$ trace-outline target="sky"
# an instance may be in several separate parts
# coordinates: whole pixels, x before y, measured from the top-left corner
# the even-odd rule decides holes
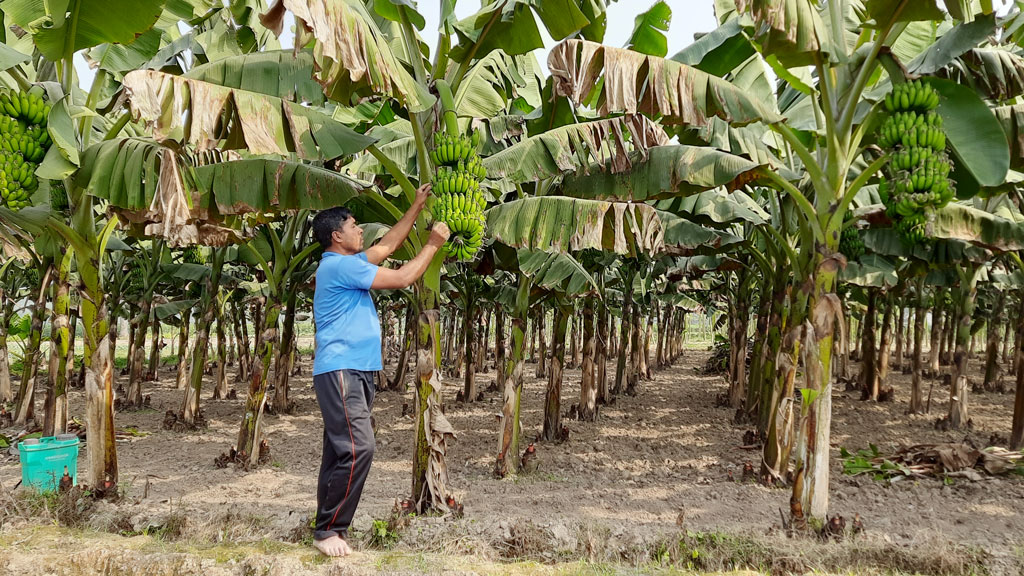
[[[665,0],[672,10],[672,20],[668,35],[668,56],[673,55],[693,42],[695,33],[708,33],[716,27],[712,0]],[[655,0],[619,0],[607,6],[608,22],[604,43],[611,46],[623,47],[632,33],[636,16],[648,9]],[[439,0],[419,0],[417,9],[426,18],[426,26],[420,33],[426,43],[431,46],[431,55],[435,48],[439,15]],[[79,53],[75,58],[76,67],[83,89],[88,90],[96,73],[89,68]],[[474,13],[479,7],[479,0],[459,0],[456,6],[456,16],[461,19]],[[547,50],[556,44],[547,34],[546,30],[540,25],[541,34],[545,42],[545,51],[535,53],[544,72],[547,75]],[[288,48],[292,47],[294,19],[289,13],[281,40],[283,47]]]
[[[712,31],[716,26],[712,0],[665,0],[672,10],[672,21],[667,35],[668,41],[668,56],[672,56],[693,42],[695,33],[704,33]],[[637,15],[645,11],[653,4],[655,0],[619,0],[609,4],[607,10],[608,24],[603,43],[610,46],[624,47],[632,33]],[[437,36],[436,32],[439,18],[439,2],[435,0],[420,0],[418,4],[419,12],[424,15],[427,23],[421,34],[433,52]],[[535,53],[545,74],[547,74],[547,51],[557,43],[549,37],[542,24],[540,30],[545,43],[545,51]],[[469,16],[477,10],[479,3],[475,0],[460,0],[456,6],[456,14],[459,19]]]
[[[712,0],[665,0],[672,10],[672,20],[667,34],[668,42],[668,56],[672,56],[693,42],[695,34],[710,32],[716,27]],[[645,11],[653,4],[655,0],[619,0],[610,3],[607,9],[608,21],[604,44],[623,48],[632,33],[637,15]],[[420,34],[430,47],[433,55],[437,36],[440,0],[418,0],[418,11],[425,16],[426,26]],[[89,69],[79,53],[76,57],[76,66],[83,88],[88,90],[95,73]],[[456,7],[456,16],[461,19],[474,13],[479,5],[479,0],[458,0]],[[541,34],[545,42],[545,51],[535,53],[544,72],[547,75],[547,52],[555,43],[547,34],[546,30],[540,25]],[[282,46],[288,48],[292,47],[294,19],[289,13],[286,18],[285,30],[281,38]],[[1004,12],[1010,5],[1009,0],[996,0],[994,4]]]

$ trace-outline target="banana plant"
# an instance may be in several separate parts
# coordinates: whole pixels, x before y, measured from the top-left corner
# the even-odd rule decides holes
[[[20,259],[28,255],[15,249],[13,244],[4,247],[4,261],[0,269],[0,304],[3,316],[0,320],[0,402],[7,403],[15,399],[11,384],[10,367],[8,352],[8,339],[12,323],[19,318],[17,306],[19,302],[25,300],[38,281],[34,265]]]
[[[724,80],[704,76],[699,69],[720,65],[711,59],[686,55],[695,67],[668,61],[651,64],[653,56],[620,58],[613,48],[592,46],[580,40],[568,40],[555,47],[549,59],[557,91],[575,103],[594,102],[602,114],[639,112],[658,116],[662,125],[705,125],[713,114],[735,126],[758,122],[771,128],[784,143],[788,162],[806,173],[802,182],[792,182],[774,171],[763,174],[795,204],[799,215],[796,247],[789,247],[794,294],[784,341],[804,368],[807,403],[800,419],[791,513],[797,525],[824,518],[828,505],[828,444],[831,410],[831,353],[839,306],[834,290],[842,260],[836,257],[839,235],[852,199],[886,162],[886,157],[866,153],[881,107],[877,104],[892,84],[906,81],[901,69],[888,64],[924,53],[924,47],[900,43],[907,27],[929,26],[956,16],[962,22],[993,20],[990,8],[977,13],[960,5],[950,17],[932,2],[880,1],[867,3],[790,0],[745,0],[715,4],[721,24],[743,28],[742,16],[755,24],[743,33],[751,38],[747,54],[758,53],[797,94],[783,94],[807,113],[796,115],[791,104],[785,122],[771,106],[748,100],[722,97],[718,87]],[[940,80],[931,80],[942,96],[940,108],[955,156],[965,168],[963,191],[975,186],[996,186],[1005,179],[1009,155],[1002,143],[978,133],[978,122],[992,122],[992,113],[971,91]],[[692,104],[692,94],[709,94],[707,112]],[[616,80],[640,73],[637,83],[626,86]],[[813,79],[802,72],[807,65],[816,71]],[[594,81],[604,80],[598,91],[589,90]],[[961,124],[973,117],[974,129]],[[807,145],[809,133],[818,136]],[[942,214],[936,216],[935,228],[943,218]],[[875,74],[885,64],[884,74]]]

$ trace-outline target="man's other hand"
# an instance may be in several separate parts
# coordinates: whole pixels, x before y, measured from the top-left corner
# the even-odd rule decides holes
[[[433,225],[428,243],[438,248],[440,248],[448,239],[451,233],[449,227],[444,222],[438,221],[433,224]]]
[[[416,195],[414,203],[414,206],[417,210],[422,211],[428,198],[430,197],[432,190],[432,184],[428,182],[420,186],[416,191]]]

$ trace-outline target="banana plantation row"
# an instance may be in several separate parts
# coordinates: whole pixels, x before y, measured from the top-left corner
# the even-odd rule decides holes
[[[124,408],[145,404],[145,343],[162,323],[178,325],[182,403],[172,418],[186,428],[199,423],[203,368],[216,358],[215,394],[227,394],[228,341],[246,379],[244,409],[231,458],[248,468],[259,463],[264,408],[287,412],[288,367],[294,364],[296,324],[321,247],[309,240],[310,212],[345,204],[364,225],[367,243],[380,238],[415,201],[417,186],[432,181],[436,195],[394,258],[409,259],[427,243],[433,220],[444,220],[454,235],[420,281],[400,295],[399,353],[412,362],[415,443],[411,492],[419,509],[443,506],[448,495],[445,452],[451,430],[441,409],[441,363],[474,358],[473,343],[494,333],[503,400],[497,471],[514,474],[521,447],[519,413],[529,321],[553,309],[553,329],[542,337],[552,356],[544,437],[559,437],[561,375],[570,318],[585,380],[576,415],[592,419],[606,391],[635,391],[650,337],[658,365],[678,355],[685,310],[723,310],[728,321],[729,404],[758,426],[764,445],[764,478],[793,487],[791,514],[797,527],[827,514],[833,379],[849,376],[848,346],[858,339],[866,398],[882,398],[889,343],[896,339],[915,360],[914,410],[921,409],[923,325],[934,331],[931,351],[951,350],[948,427],[970,424],[969,348],[975,332],[1018,334],[1015,315],[1021,285],[1024,229],[1019,182],[1024,161],[1022,12],[958,0],[714,0],[718,28],[671,56],[666,51],[671,9],[660,1],[641,14],[626,47],[605,46],[605,1],[569,1],[554,10],[532,2],[489,2],[460,20],[453,2],[441,2],[436,32],[412,3],[350,0],[73,0],[61,14],[37,0],[5,0],[0,68],[0,182],[5,326],[17,326],[25,351],[18,385],[12,385],[15,419],[28,419],[42,349],[50,349],[44,424],[56,432],[68,419],[64,392],[73,370],[72,339],[81,339],[89,483],[99,494],[116,490],[115,397]],[[119,318],[128,320],[129,375],[114,383]],[[75,55],[85,56],[96,72],[90,84],[76,77]],[[287,13],[295,18],[294,49],[280,49]],[[540,71],[541,25],[556,42]],[[475,330],[479,307],[502,329]],[[474,370],[468,369],[462,399],[474,401]],[[1014,437],[1018,444],[1022,408],[1019,385]],[[853,339],[847,317],[863,317]],[[48,321],[50,346],[40,345]],[[614,354],[615,375],[603,369]]]

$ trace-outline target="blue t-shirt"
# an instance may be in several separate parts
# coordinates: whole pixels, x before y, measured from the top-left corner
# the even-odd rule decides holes
[[[314,313],[316,350],[313,369],[313,375],[345,369],[368,371],[382,370],[381,347],[381,333],[378,315],[369,291],[378,269],[376,265],[369,263],[365,254],[345,255],[326,250],[316,272],[315,290],[313,309]]]

